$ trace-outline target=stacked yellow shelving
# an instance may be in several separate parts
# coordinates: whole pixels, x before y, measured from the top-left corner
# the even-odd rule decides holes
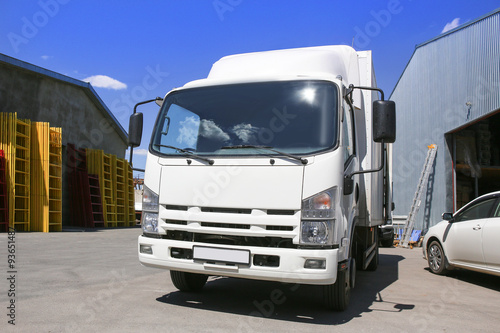
[[[48,224],[49,214],[49,146],[50,125],[46,122],[33,122],[31,128],[31,152],[30,156],[31,160],[31,176],[30,180],[31,192],[30,212],[32,221],[30,225],[30,230],[48,232],[49,230]]]
[[[126,178],[127,176],[125,168],[127,164],[125,160],[117,158],[116,161],[116,202],[117,222],[118,226],[128,226],[128,214],[126,204],[128,199],[126,191]]]
[[[31,150],[30,157],[31,161],[30,180],[31,191],[30,214],[31,219],[30,230],[46,232],[53,231],[62,231],[62,137],[61,128],[52,127],[46,122],[34,122],[31,126]]]
[[[105,216],[105,220],[107,223],[107,227],[117,227],[116,200],[116,156],[109,154],[103,154],[104,183],[104,198]]]
[[[16,119],[16,137],[15,160],[15,197],[14,201],[15,205],[14,212],[14,218],[13,222],[15,230],[26,231],[30,231],[30,150],[31,128],[31,120],[26,120]]]
[[[133,172],[131,167],[129,163],[125,160],[126,170],[127,175],[126,194],[127,199],[126,202],[126,210],[128,213],[128,225],[131,226],[135,226],[136,222],[135,203],[135,197],[133,181]]]
[[[116,195],[116,157],[114,157],[115,162],[113,171],[113,155],[109,154],[105,154],[102,150],[90,149],[86,149],[87,159],[87,169],[89,174],[94,174],[99,176],[99,183],[103,210],[104,222],[105,227],[117,227],[116,201],[115,199]],[[113,184],[115,184],[115,188],[113,188]],[[113,181],[113,174],[115,179]]]
[[[30,231],[30,152],[31,120],[22,120],[17,118],[17,113],[6,113],[2,112],[0,115],[0,149],[4,151],[5,157],[5,163],[8,199],[9,226],[19,231]]]
[[[49,146],[49,231],[62,231],[62,129],[57,127],[50,127]]]

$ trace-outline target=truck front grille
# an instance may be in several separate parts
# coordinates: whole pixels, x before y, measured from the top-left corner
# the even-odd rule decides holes
[[[191,207],[175,205],[163,205],[160,211],[160,227],[166,231],[166,238],[180,241],[246,246],[271,247],[282,247],[287,248],[294,247],[293,240],[298,238],[298,228],[300,224],[300,210],[273,210],[238,208],[198,207]]]

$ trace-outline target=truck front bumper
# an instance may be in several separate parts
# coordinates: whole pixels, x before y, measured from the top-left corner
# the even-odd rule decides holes
[[[209,275],[222,276],[293,283],[321,285],[333,284],[336,280],[338,264],[338,249],[300,249],[221,245],[217,244],[194,243],[145,237],[141,235],[138,239],[138,247],[139,261],[145,266]],[[194,246],[199,246],[213,248],[219,250],[235,250],[249,252],[249,264],[225,263],[208,260],[180,259],[172,257],[172,249],[183,249],[192,250]],[[279,256],[279,266],[273,267],[254,265],[254,256]],[[317,260],[325,262],[324,268],[304,268],[307,259],[314,261]],[[141,253],[141,248],[148,248],[148,253]]]

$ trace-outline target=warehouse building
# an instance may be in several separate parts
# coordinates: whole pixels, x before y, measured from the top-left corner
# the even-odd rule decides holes
[[[17,113],[17,119],[28,119],[32,122],[48,122],[52,126],[61,128],[62,136],[62,166],[63,196],[62,200],[63,210],[63,225],[71,225],[69,207],[67,176],[67,145],[72,144],[79,148],[101,149],[105,153],[115,155],[119,158],[124,158],[127,147],[128,135],[118,121],[106,106],[89,83],[84,82],[47,70],[2,54],[0,54],[0,113]]]
[[[394,215],[408,215],[411,207],[429,145],[434,144],[438,146],[436,158],[426,191],[423,196],[419,212],[415,222],[415,229],[425,229],[439,222],[443,212],[454,212],[471,200],[483,194],[500,189],[500,8],[488,14],[451,30],[417,46],[411,58],[396,85],[391,96],[397,106],[397,126],[398,136],[393,148]]]

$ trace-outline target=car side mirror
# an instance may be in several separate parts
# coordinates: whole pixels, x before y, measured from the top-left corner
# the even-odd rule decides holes
[[[453,220],[453,214],[451,213],[443,213],[442,215],[442,219],[450,222]]]
[[[396,139],[396,120],[395,101],[386,100],[388,101],[381,100],[377,100],[373,102],[372,116],[373,130],[373,140],[377,142],[394,143]]]

